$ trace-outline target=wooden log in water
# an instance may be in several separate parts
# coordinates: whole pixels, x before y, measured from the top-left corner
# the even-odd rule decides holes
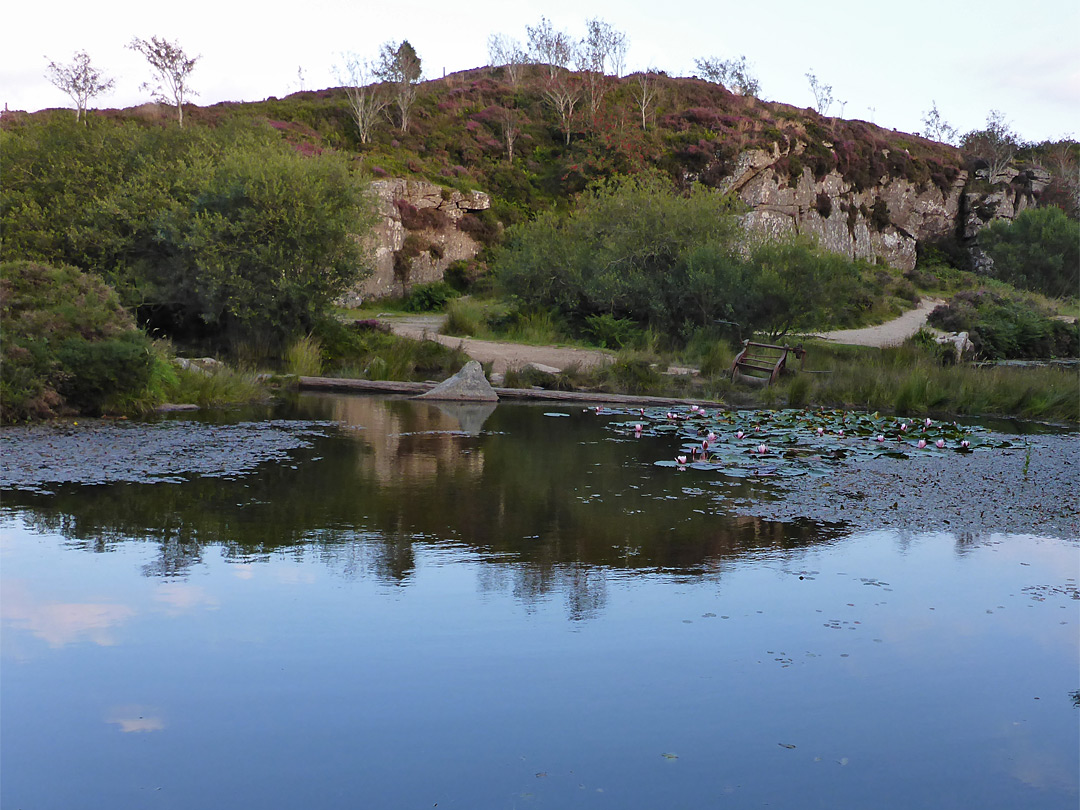
[[[580,391],[553,391],[531,388],[494,388],[501,400],[516,400],[650,406],[648,405],[697,405],[701,407],[722,408],[723,404],[708,400]],[[306,377],[297,377],[300,390],[316,390],[360,393],[412,395],[423,393],[434,387],[436,383],[420,382],[378,381],[344,378]]]

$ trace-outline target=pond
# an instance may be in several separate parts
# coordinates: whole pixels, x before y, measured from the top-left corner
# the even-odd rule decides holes
[[[487,808],[571,807],[1076,808],[1078,795],[1080,652],[1077,536],[850,529],[845,523],[777,522],[737,514],[740,502],[781,497],[784,475],[726,474],[711,463],[678,463],[686,432],[656,413],[639,433],[633,413],[584,411],[580,406],[453,406],[369,397],[305,396],[274,414],[179,417],[141,424],[86,423],[17,438],[34,444],[34,463],[7,451],[0,525],[2,711],[0,804],[9,808],[392,807]],[[819,476],[819,453],[803,472]],[[978,453],[996,452],[980,437]]]

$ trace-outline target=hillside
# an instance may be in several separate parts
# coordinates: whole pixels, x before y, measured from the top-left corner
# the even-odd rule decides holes
[[[964,263],[980,264],[976,236],[987,223],[1052,199],[1076,217],[1075,177],[1055,177],[1042,166],[1054,164],[1035,147],[1022,148],[1010,167],[986,181],[986,163],[951,146],[863,121],[825,117],[812,110],[735,94],[714,82],[649,73],[618,78],[550,70],[545,65],[530,65],[512,83],[504,68],[480,68],[417,84],[407,131],[402,131],[391,104],[376,119],[367,142],[362,142],[344,87],[302,92],[279,99],[188,108],[187,126],[217,127],[248,121],[271,127],[304,155],[336,150],[376,183],[382,217],[375,258],[376,274],[357,296],[385,295],[417,282],[438,279],[457,261],[456,272],[475,274],[482,248],[498,240],[501,230],[550,208],[565,208],[593,180],[654,168],[685,188],[694,183],[736,195],[746,208],[745,222],[766,234],[811,234],[830,252],[911,270],[921,249],[933,245]],[[172,109],[149,103],[137,108],[96,112],[93,122],[138,120],[168,126],[174,121]],[[9,128],[41,113],[4,115],[3,126]],[[1076,143],[1065,143],[1065,157],[1075,163]]]
[[[981,226],[995,217],[1010,218],[1043,196],[1076,201],[1039,163],[1020,162],[993,187],[973,174],[983,164],[952,146],[856,120],[824,117],[813,110],[733,94],[718,84],[657,74],[604,77],[599,88],[591,87],[590,74],[561,73],[553,82],[545,66],[528,66],[515,86],[501,68],[481,68],[418,84],[408,131],[402,132],[389,113],[374,124],[369,143],[361,143],[344,88],[309,91],[253,103],[224,103],[189,111],[188,121],[212,124],[241,116],[266,120],[305,153],[331,148],[348,151],[372,178],[422,179],[465,192],[479,189],[491,195],[493,204],[487,223],[513,224],[553,205],[563,206],[594,179],[656,166],[682,184],[698,182],[721,191],[734,191],[750,209],[749,224],[768,232],[814,233],[827,249],[852,257],[881,261],[906,270],[914,266],[919,244],[952,239],[970,245]],[[170,110],[149,105],[106,115],[170,119]],[[570,113],[559,105],[572,97],[576,101]]]

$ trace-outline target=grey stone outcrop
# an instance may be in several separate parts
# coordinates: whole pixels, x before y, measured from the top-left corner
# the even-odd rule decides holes
[[[488,402],[497,402],[499,397],[486,378],[479,362],[474,360],[468,362],[459,372],[428,391],[413,398],[416,399],[451,401]]]

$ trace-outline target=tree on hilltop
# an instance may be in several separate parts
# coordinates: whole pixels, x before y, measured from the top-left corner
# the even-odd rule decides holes
[[[809,83],[815,99],[815,108],[820,115],[827,116],[834,99],[832,86],[824,84],[820,81],[812,71],[808,71],[805,75]]]
[[[408,131],[411,109],[416,98],[417,86],[422,76],[421,61],[414,48],[407,40],[403,40],[396,48],[392,43],[385,43],[382,47],[379,63],[374,72],[376,76],[390,85],[393,92],[393,103],[398,108],[400,129],[403,133]]]
[[[542,17],[536,27],[526,26],[529,43],[529,50],[530,56],[536,63],[547,65],[549,79],[554,79],[560,68],[566,68],[575,57],[575,45],[568,35],[562,31],[555,30],[550,21],[546,17]]]
[[[721,85],[737,95],[758,97],[760,90],[760,84],[757,78],[750,71],[745,55],[737,59],[723,60],[716,56],[694,59],[699,78]]]
[[[507,76],[514,87],[518,86],[522,76],[524,68],[530,61],[528,54],[517,40],[501,34],[494,34],[488,37],[488,46],[490,65],[494,68],[501,67],[505,68]]]
[[[384,87],[377,81],[376,70],[368,60],[351,53],[343,55],[343,62],[335,68],[336,77],[343,85],[362,145],[369,143],[374,124],[390,102]]]
[[[948,123],[940,114],[935,101],[933,101],[931,110],[925,113],[922,120],[925,128],[921,134],[924,137],[937,142],[954,145],[957,135],[957,130]]]
[[[142,54],[147,60],[159,77],[159,84],[143,83],[140,88],[150,90],[156,102],[175,104],[178,114],[179,126],[183,127],[183,103],[187,97],[198,94],[188,86],[189,77],[201,56],[189,57],[179,45],[153,35],[149,41],[134,37],[127,47]]]
[[[985,179],[992,184],[1005,172],[1016,153],[1019,144],[1017,137],[1008,126],[1003,113],[997,110],[992,110],[988,113],[986,129],[969,132],[962,137],[961,144],[962,150],[985,163]]]
[[[591,116],[595,118],[608,87],[607,75],[609,71],[617,76],[621,72],[627,47],[627,36],[599,18],[588,19],[586,36],[575,50],[575,60],[584,77],[585,94]]]
[[[90,58],[84,50],[75,54],[72,63],[68,64],[50,62],[47,69],[46,76],[56,87],[70,96],[76,104],[77,120],[88,124],[86,111],[89,100],[94,97],[110,91],[114,86],[114,80],[106,77],[90,64]]]

